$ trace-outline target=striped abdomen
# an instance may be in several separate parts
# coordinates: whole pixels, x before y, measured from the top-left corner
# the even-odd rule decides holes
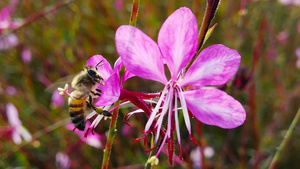
[[[76,128],[83,131],[85,129],[86,121],[85,115],[86,103],[86,97],[82,99],[83,98],[79,99],[72,97],[70,97],[69,100],[69,111],[72,123],[73,123]]]

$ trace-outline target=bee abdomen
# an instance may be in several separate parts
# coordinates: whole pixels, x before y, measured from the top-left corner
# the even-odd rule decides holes
[[[85,128],[86,123],[85,114],[85,105],[86,107],[85,101],[86,103],[85,99],[82,100],[71,98],[69,100],[69,111],[72,123],[73,123],[76,128],[83,131]]]

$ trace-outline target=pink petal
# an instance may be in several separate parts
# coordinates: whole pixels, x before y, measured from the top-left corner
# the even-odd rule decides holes
[[[126,69],[122,76],[121,85],[122,87],[124,83],[127,79],[128,79],[134,76],[135,76],[135,75],[127,70]],[[119,74],[123,65],[121,58],[120,56],[116,61],[114,67],[114,71]]]
[[[185,7],[182,7],[174,12],[174,13],[167,18],[160,30],[158,37],[158,44],[161,51],[171,73],[172,79],[176,79],[179,72],[182,68],[186,66],[186,65],[195,54],[197,49],[198,39],[198,35],[197,20],[191,10]]]
[[[22,123],[21,122],[19,118],[18,112],[16,108],[12,103],[8,103],[7,105],[6,103],[6,113],[8,120],[8,121],[12,127],[17,127],[21,126]]]
[[[9,7],[5,7],[1,9],[0,14],[0,23],[6,21],[10,19],[10,11]]]
[[[104,79],[105,80],[107,80],[114,72],[114,71],[111,66],[110,64],[103,56],[99,55],[95,55],[93,56],[86,62],[86,66],[90,66],[94,67],[100,62],[101,62],[101,66],[98,66],[97,69],[100,74]]]
[[[118,28],[115,36],[116,46],[118,52],[126,69],[138,76],[143,78],[161,82],[162,84],[168,83],[164,73],[164,66],[161,54],[157,44],[153,40],[138,29],[134,27],[130,26],[122,26]]]
[[[18,130],[13,130],[12,135],[13,142],[16,144],[21,144],[22,141],[21,136],[19,132],[16,131]]]
[[[120,93],[120,81],[117,73],[115,73],[109,77],[105,82],[105,84],[104,86],[100,85],[98,87],[102,92],[101,96],[100,97],[96,102],[95,105],[98,106],[105,106],[110,105],[117,101],[119,99]]]
[[[246,117],[246,113],[242,105],[236,100],[222,91],[217,89],[198,89],[200,90],[188,91],[184,92],[184,96],[186,100],[187,105],[189,109],[198,120],[205,124],[219,126],[219,127],[228,129],[238,127],[244,123]]]
[[[186,74],[181,83],[181,86],[192,85],[204,86],[207,85],[221,85],[228,82],[232,78],[236,72],[240,64],[241,57],[236,50],[233,50],[220,44],[216,44],[218,45],[213,45],[203,50],[188,70]]]

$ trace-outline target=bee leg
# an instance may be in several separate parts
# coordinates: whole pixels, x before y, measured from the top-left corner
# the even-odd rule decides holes
[[[96,106],[93,105],[93,102],[92,97],[93,96],[89,95],[89,101],[88,99],[87,104],[88,106],[96,111],[97,110]]]
[[[98,114],[102,114],[107,117],[113,116],[112,115],[109,111],[105,110],[104,110],[101,108],[93,105],[92,98],[91,94],[90,96],[89,94],[89,101],[87,101],[89,107],[90,107],[95,110]]]
[[[93,91],[90,92],[95,96],[101,97],[99,96],[101,96],[101,92],[98,91],[99,89],[98,90],[96,89],[97,92]],[[100,89],[100,91],[101,91],[101,90]]]

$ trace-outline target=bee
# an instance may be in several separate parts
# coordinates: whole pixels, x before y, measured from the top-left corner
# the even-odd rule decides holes
[[[111,116],[111,114],[107,111],[103,110],[100,108],[93,105],[93,97],[96,96],[101,96],[101,90],[97,89],[98,84],[103,85],[104,85],[103,80],[102,82],[103,79],[97,69],[100,65],[102,61],[100,61],[95,67],[89,66],[85,67],[83,71],[82,71],[74,77],[71,83],[71,87],[75,90],[70,93],[70,96],[68,100],[69,111],[72,123],[73,123],[76,128],[83,131],[85,128],[86,124],[86,120],[85,111],[87,106],[95,110],[97,113],[102,114],[105,116]]]

